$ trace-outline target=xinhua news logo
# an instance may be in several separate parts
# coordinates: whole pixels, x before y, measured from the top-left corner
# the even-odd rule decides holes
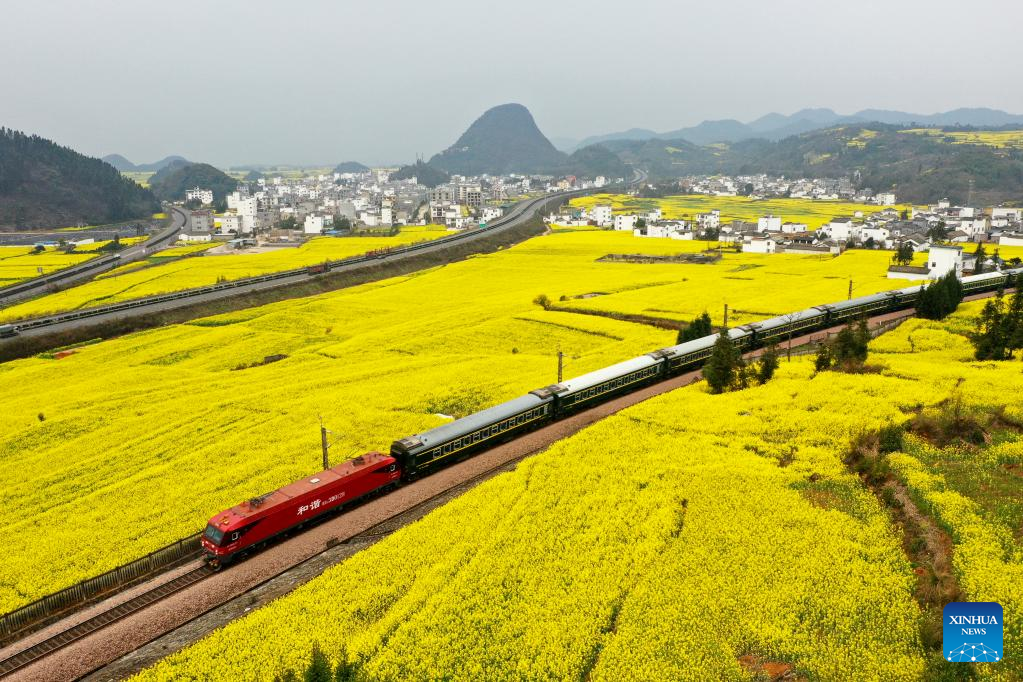
[[[943,612],[943,654],[947,661],[973,663],[1001,661],[1004,656],[1003,643],[1003,610],[1000,604],[993,602],[954,602],[945,606]]]

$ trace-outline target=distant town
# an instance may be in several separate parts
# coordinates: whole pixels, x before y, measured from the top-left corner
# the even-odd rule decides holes
[[[755,221],[723,221],[720,209],[697,213],[686,219],[666,219],[659,208],[645,213],[614,213],[610,204],[599,204],[587,209],[567,209],[547,217],[547,222],[568,226],[591,225],[621,231],[631,231],[634,236],[721,242],[750,253],[839,254],[849,248],[896,250],[895,263],[889,270],[889,277],[904,279],[934,279],[955,268],[959,274],[975,270],[974,255],[962,249],[968,243],[1023,246],[1023,208],[954,206],[947,199],[928,206],[898,208],[895,193],[855,189],[851,179],[788,179],[758,175],[729,177],[686,177],[674,184],[679,194],[703,194],[724,197],[746,195],[752,200],[781,198],[877,204],[878,211],[858,210],[848,216],[837,216],[813,231],[806,223],[786,221],[781,215],[765,214]],[[929,251],[936,255],[924,266],[911,266],[912,254]],[[983,267],[1002,267],[996,252],[986,254],[982,247]]]
[[[420,184],[416,178],[391,180],[392,169],[362,172],[321,174],[299,178],[269,177],[251,183],[241,182],[236,191],[227,195],[225,212],[217,213],[212,209],[214,194],[211,189],[199,187],[188,190],[182,199],[191,210],[189,227],[178,238],[186,242],[227,241],[240,245],[289,242],[319,235],[385,234],[401,226],[437,224],[456,230],[485,225],[503,214],[503,205],[532,194],[583,188],[601,188],[610,182],[604,176],[585,181],[572,176],[558,178],[540,175],[477,176],[473,177],[454,175],[449,182],[432,188]]]

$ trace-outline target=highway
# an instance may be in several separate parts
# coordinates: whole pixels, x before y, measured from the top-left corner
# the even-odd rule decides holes
[[[470,230],[428,242],[397,248],[381,254],[359,256],[328,263],[325,272],[310,273],[310,268],[303,268],[226,282],[199,288],[143,298],[110,305],[67,312],[41,318],[12,322],[19,336],[40,336],[107,321],[178,308],[203,302],[209,302],[251,292],[292,285],[336,271],[354,272],[388,262],[404,260],[421,254],[445,250],[454,244],[470,242],[508,230],[570,198],[595,191],[587,189],[556,193],[515,203],[505,215],[482,228]],[[173,206],[175,215],[174,224],[179,231],[186,220],[185,212]],[[633,182],[641,181],[645,174],[637,170]],[[162,233],[157,238],[164,238],[173,233]],[[151,245],[155,242],[150,240],[144,244]]]
[[[171,207],[173,213],[171,225],[144,242],[133,245],[115,254],[100,256],[74,266],[5,287],[0,288],[0,307],[6,307],[18,301],[83,282],[101,273],[131,262],[145,258],[155,250],[173,242],[175,237],[187,223],[187,214],[179,208]]]

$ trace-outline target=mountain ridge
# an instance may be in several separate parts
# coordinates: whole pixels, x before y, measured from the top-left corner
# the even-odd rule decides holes
[[[776,140],[837,125],[856,123],[882,123],[892,125],[911,125],[943,126],[958,125],[981,127],[987,126],[998,127],[1006,125],[1023,124],[1023,114],[1012,114],[1001,110],[978,107],[974,108],[960,108],[933,114],[916,114],[907,112],[875,109],[864,109],[850,115],[841,115],[828,108],[808,108],[787,115],[771,112],[745,124],[734,119],[706,120],[697,125],[659,133],[644,128],[632,128],[618,132],[586,137],[577,143],[575,149],[592,144],[621,140],[640,140],[653,139],[672,140],[683,139],[698,145],[717,143],[731,143],[759,137],[770,140]]]
[[[160,208],[153,194],[122,175],[114,167],[100,159],[88,156],[44,138],[0,127],[0,230],[66,227],[80,223],[102,224],[149,217]]]
[[[157,172],[170,165],[176,162],[189,162],[183,157],[175,155],[165,157],[155,162],[144,164],[135,164],[122,155],[118,154],[110,154],[101,158],[103,161],[115,167],[118,171],[125,172]]]

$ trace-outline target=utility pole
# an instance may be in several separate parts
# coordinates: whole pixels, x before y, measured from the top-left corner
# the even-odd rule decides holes
[[[853,281],[851,277],[850,277],[849,281],[848,292],[848,299],[850,299],[851,301],[853,289]]]
[[[727,330],[728,324],[728,305],[726,302],[724,305],[723,328]]]
[[[320,421],[321,442],[323,471],[329,468],[329,460],[328,453],[330,445],[328,443],[328,431],[323,424],[321,416]]]
[[[563,352],[559,349],[557,352],[558,362],[557,379],[557,383],[561,384],[563,377]]]

